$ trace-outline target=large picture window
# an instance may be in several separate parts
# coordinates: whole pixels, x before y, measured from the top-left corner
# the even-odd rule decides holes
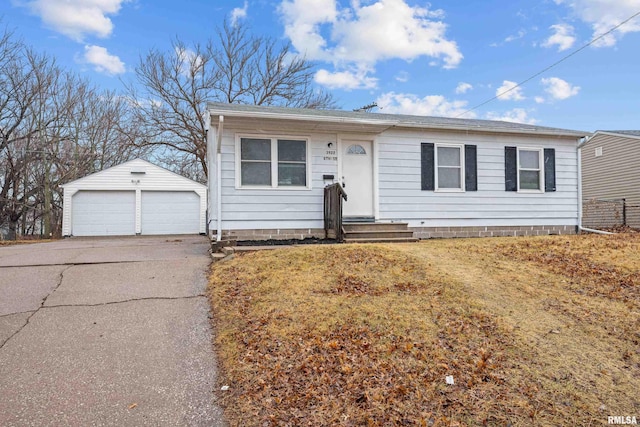
[[[262,138],[240,138],[239,149],[240,187],[307,187],[307,153],[308,149],[306,140],[296,139]]]

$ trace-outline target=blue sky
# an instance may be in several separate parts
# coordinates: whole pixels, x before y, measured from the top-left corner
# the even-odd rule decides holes
[[[467,111],[558,61],[602,33],[640,11],[640,0],[458,1],[368,0],[241,0],[229,1],[181,0],[1,0],[0,9],[1,23],[36,48],[55,56],[59,64],[78,72],[99,86],[119,90],[123,80],[129,80],[138,58],[151,48],[169,49],[173,37],[188,43],[201,42],[214,35],[225,18],[245,22],[255,34],[271,36],[286,41],[315,65],[315,82],[334,94],[341,108],[350,110],[376,101],[382,112],[505,120],[581,130],[640,129],[640,15],[611,34],[516,89],[479,108]]]

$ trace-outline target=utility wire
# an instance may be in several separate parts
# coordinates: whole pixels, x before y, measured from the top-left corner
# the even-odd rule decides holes
[[[613,32],[623,25],[640,15],[640,11],[621,22],[604,33],[601,34],[579,48],[564,57],[524,80],[512,87],[481,103],[454,117],[458,118],[497,99],[523,85],[536,77],[542,74],[564,61],[575,55],[586,48],[590,46],[607,35]]]

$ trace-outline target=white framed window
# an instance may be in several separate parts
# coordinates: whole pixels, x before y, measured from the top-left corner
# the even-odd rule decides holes
[[[464,160],[464,145],[444,144],[435,144],[435,191],[445,191],[456,192],[465,191],[464,184],[465,180],[464,173],[465,169]]]
[[[518,191],[523,192],[544,192],[544,186],[543,149],[539,148],[519,148],[517,150]]]
[[[310,189],[309,144],[307,138],[289,137],[239,136],[236,142],[236,188],[271,188]]]
[[[596,147],[595,150],[595,157],[599,157],[602,156],[603,152],[603,147]]]

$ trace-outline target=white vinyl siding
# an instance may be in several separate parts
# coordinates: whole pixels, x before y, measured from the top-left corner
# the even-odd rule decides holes
[[[222,150],[222,230],[261,229],[323,229],[323,187],[330,182],[323,181],[323,175],[333,175],[335,183],[340,179],[338,166],[339,162],[327,155],[328,150],[335,150],[341,140],[365,139],[374,141],[374,197],[376,221],[407,221],[411,227],[448,226],[490,226],[577,225],[577,138],[511,135],[464,132],[393,129],[385,130],[379,129],[380,134],[363,134],[364,129],[343,132],[317,131],[318,125],[279,120],[245,120],[238,118],[226,118],[223,129]],[[272,138],[286,135],[308,140],[308,191],[288,188],[240,188],[236,167],[238,158],[236,154],[239,138],[247,136],[258,138]],[[437,144],[463,147],[468,144],[477,146],[477,171],[478,191],[429,192],[421,191],[421,143],[426,141]],[[505,146],[514,146],[556,149],[556,192],[527,193],[505,192]],[[212,160],[210,171],[210,228],[216,230],[215,164]],[[263,135],[256,135],[256,129],[263,131]],[[210,152],[215,153],[215,148],[210,146]],[[322,124],[327,129],[331,124]]]
[[[319,229],[324,227],[323,212],[323,191],[325,185],[332,182],[323,180],[323,175],[333,175],[337,183],[338,173],[338,162],[327,157],[328,144],[332,143],[332,150],[336,150],[337,134],[317,134],[295,127],[278,127],[278,131],[259,136],[251,133],[256,131],[247,125],[233,127],[225,123],[221,150],[222,164],[222,209],[223,229],[300,229],[304,228]],[[307,141],[307,187],[282,186],[277,188],[269,187],[259,187],[241,188],[239,178],[239,172],[236,168],[238,158],[237,153],[240,137],[247,137],[271,139],[302,140]],[[217,210],[215,203],[217,191],[215,161],[212,160],[209,174],[210,200],[210,229],[215,230]],[[258,127],[268,129],[270,124],[264,122],[249,122]]]
[[[292,137],[273,137],[239,136],[236,145],[236,187],[244,189],[253,188],[274,188],[309,189],[309,145],[307,139]]]
[[[576,138],[537,137],[447,132],[429,132],[390,130],[377,138],[379,154],[379,215],[377,219],[381,221],[407,221],[411,227],[566,225],[577,225],[577,169]],[[435,192],[421,191],[420,170],[420,143],[427,140],[439,144],[473,144],[477,146],[477,169],[478,191],[461,193]],[[517,193],[505,191],[505,146],[515,146],[556,149],[556,192]]]

